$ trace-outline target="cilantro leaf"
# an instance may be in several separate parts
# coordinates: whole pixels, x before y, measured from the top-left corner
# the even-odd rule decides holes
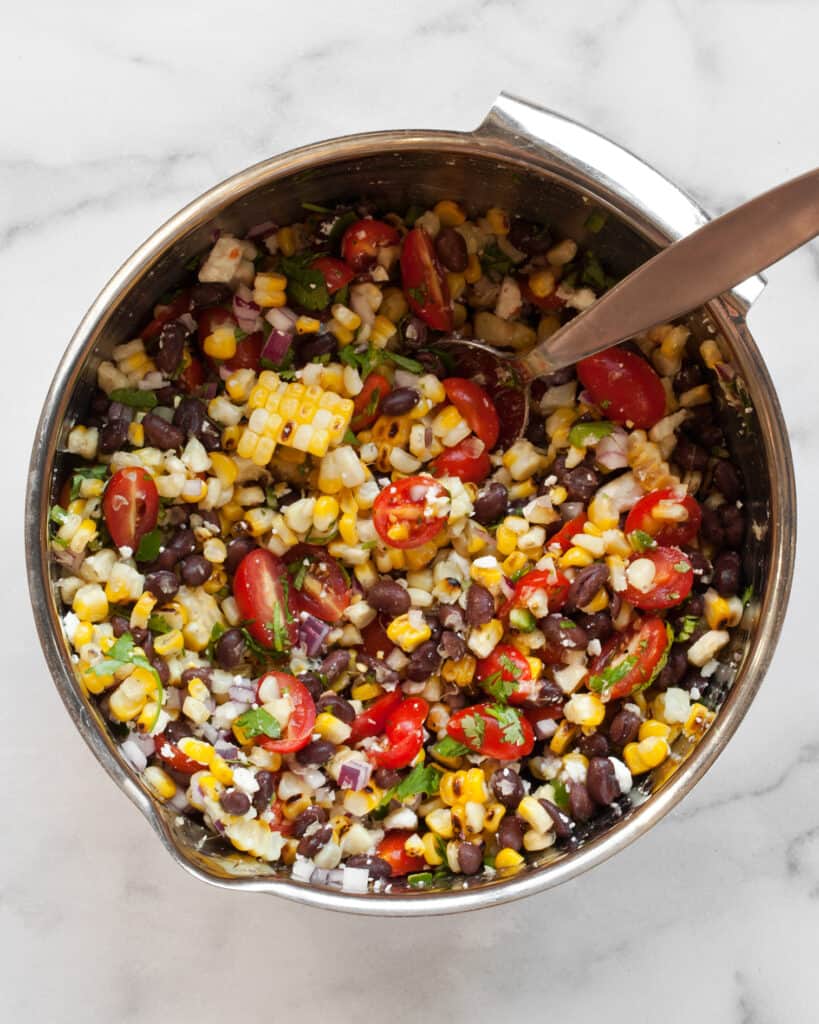
[[[481,747],[484,741],[486,726],[485,720],[476,712],[461,719],[461,725],[465,736],[474,746]]]
[[[281,726],[278,720],[263,708],[248,709],[234,721],[248,739],[261,735],[276,739],[281,737]]]
[[[418,361],[401,355],[386,349],[381,351],[382,356],[400,368],[416,374],[423,374],[425,371],[424,366]]]
[[[110,396],[111,400],[130,407],[141,410],[150,410],[156,407],[158,403],[155,393],[149,390],[143,390],[136,388],[121,388],[112,390]]]
[[[105,479],[108,472],[108,466],[104,465],[94,465],[94,466],[78,468],[72,475],[71,482],[70,499],[74,500],[80,496],[80,489],[83,481],[87,479]]]
[[[524,737],[521,725],[521,719],[519,713],[511,707],[499,705],[493,705],[487,708],[487,713],[496,719],[501,729],[502,736],[505,742],[512,744],[520,744],[524,742]]]
[[[394,794],[397,798],[402,799],[419,794],[432,796],[438,793],[441,771],[435,766],[431,764],[419,764],[414,767],[410,773],[394,788]]]
[[[158,529],[153,529],[140,538],[135,557],[138,562],[150,562],[157,558],[159,554],[163,539],[162,531]]]
[[[282,257],[280,261],[281,270],[287,278],[287,295],[291,301],[309,310],[316,311],[326,308],[329,303],[330,298],[323,274],[319,270],[312,268],[311,264],[315,258],[315,253],[309,252],[292,257]]]
[[[675,636],[675,641],[680,643],[685,642],[691,637],[699,622],[699,617],[694,615],[684,616],[680,627]]]
[[[447,736],[430,748],[433,754],[445,759],[459,757],[470,752],[470,748],[449,736]]]
[[[638,529],[628,533],[628,540],[633,549],[637,552],[641,553],[657,546],[657,542],[650,534],[642,530]]]
[[[171,632],[173,628],[166,618],[160,614],[153,614],[149,616],[148,627],[151,632],[161,635]]]
[[[606,668],[600,673],[592,675],[589,681],[589,688],[597,692],[606,692],[628,675],[637,663],[637,655],[630,655],[617,664]]]
[[[596,210],[591,213],[587,219],[584,226],[590,232],[596,234],[603,228],[607,220],[607,215],[600,211]]]
[[[488,276],[495,279],[500,278],[508,274],[513,265],[512,259],[501,250],[497,243],[493,243],[486,247],[480,255],[480,261],[483,272]]]
[[[615,283],[615,279],[606,273],[595,254],[591,252],[587,252],[585,256],[584,265],[581,274],[581,282],[595,289],[605,291]]]
[[[511,695],[517,688],[517,682],[514,680],[504,680],[502,672],[497,671],[481,681],[481,687],[499,702],[505,703]]]
[[[569,797],[567,785],[561,780],[555,777],[551,782],[555,797],[554,802],[560,808],[566,810],[569,806]]]
[[[145,669],[152,674],[156,685],[156,715],[147,730],[149,735],[158,721],[164,701],[165,693],[159,674],[136,645],[131,634],[127,631],[116,641],[108,651],[106,658],[90,667],[88,671],[95,675],[107,675],[112,674],[128,664]]]

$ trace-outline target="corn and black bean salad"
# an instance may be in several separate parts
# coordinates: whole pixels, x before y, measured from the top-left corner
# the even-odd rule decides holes
[[[100,363],[88,414],[67,436],[72,467],[51,514],[51,541],[79,685],[97,700],[125,756],[154,796],[253,858],[290,868],[293,877],[360,891],[394,885],[429,886],[446,877],[515,872],[532,852],[575,848],[594,825],[622,815],[649,779],[668,773],[715,718],[706,698],[721,653],[742,615],[743,486],[715,415],[712,372],[721,358],[715,340],[696,343],[685,326],[668,324],[534,384],[526,436],[511,437],[507,424],[520,398],[514,387],[473,365],[467,372],[442,338],[478,338],[507,350],[526,350],[593,302],[612,281],[591,249],[496,207],[474,216],[449,199],[429,208],[377,215],[367,206],[307,207],[301,223],[257,225],[244,240],[223,233],[190,271],[190,282],[156,306],[150,323]],[[586,225],[591,242],[603,219],[595,213]]]

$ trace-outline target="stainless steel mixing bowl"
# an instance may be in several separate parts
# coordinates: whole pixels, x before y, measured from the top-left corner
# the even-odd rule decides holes
[[[771,659],[787,605],[795,546],[795,486],[786,429],[773,386],[744,317],[765,283],[761,277],[750,279],[691,318],[691,326],[702,338],[715,332],[735,375],[723,381],[723,417],[734,455],[745,475],[750,526],[744,566],[756,594],[718,675],[726,695],[713,726],[698,744],[682,750],[677,769],[652,780],[651,795],[573,853],[546,851],[509,878],[458,880],[451,886],[421,893],[404,889],[361,895],[304,883],[231,850],[153,799],[120,753],[93,703],[84,696],[72,671],[69,645],[64,637],[47,543],[47,512],[65,468],[64,444],[71,424],[81,417],[98,365],[115,344],[131,338],[159,296],[179,279],[183,265],[207,248],[215,227],[238,233],[271,218],[283,224],[301,218],[303,201],[322,203],[366,197],[397,209],[455,196],[477,210],[495,205],[526,215],[581,241],[587,236],[585,222],[592,207],[607,212],[606,226],[594,239],[595,249],[616,274],[626,274],[660,247],[692,231],[708,218],[695,202],[653,169],[611,142],[566,118],[503,94],[476,132],[396,131],[351,136],[304,147],[250,167],[203,195],[157,230],[111,279],[85,316],[61,360],[43,407],[31,458],[25,520],[30,594],[42,645],[54,682],[75,724],[103,767],[145,816],[175,861],[199,878],[221,887],[277,894],[306,904],[357,913],[411,915],[452,912],[500,904],[554,886],[605,860],[649,829],[696,784],[724,747],[746,713]]]

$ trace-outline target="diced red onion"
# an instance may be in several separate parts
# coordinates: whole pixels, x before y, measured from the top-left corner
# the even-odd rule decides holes
[[[315,867],[312,872],[310,879],[311,884],[318,885],[327,885],[337,887],[342,886],[343,882],[344,869],[340,868],[330,869]]]
[[[120,746],[120,750],[126,761],[140,773],[147,767],[147,758],[145,754],[139,747],[133,738],[129,737]]]
[[[269,361],[275,365],[279,365],[283,361],[289,350],[292,343],[293,338],[292,334],[284,332],[274,329],[269,336],[261,352],[261,359]]]
[[[628,436],[622,429],[617,428],[610,434],[602,438],[598,443],[595,449],[595,460],[603,469],[612,470],[628,466],[627,450]]]
[[[67,569],[75,575],[79,570],[85,557],[83,553],[75,553],[66,548],[62,548],[55,546],[52,551],[54,559],[58,564]]]
[[[266,315],[266,319],[271,325],[275,329],[285,333],[291,332],[292,328],[297,320],[296,314],[286,306],[285,307],[271,308]]]
[[[505,598],[511,598],[514,592],[514,587],[511,582],[506,577],[502,577],[500,585],[501,591]]]
[[[213,824],[215,831],[221,834],[225,833],[225,826],[223,822],[218,819],[214,819]]]
[[[245,702],[252,703],[256,698],[256,687],[249,683],[234,684],[229,687],[228,694],[231,699],[241,702]]]
[[[133,731],[128,738],[135,743],[144,754],[153,754],[155,750],[155,745],[154,736]],[[167,708],[167,699],[165,705]],[[172,687],[169,689],[177,689]]]
[[[173,797],[168,801],[170,806],[174,808],[177,811],[184,811],[188,806],[187,791],[183,788],[178,788]]]
[[[252,293],[247,286],[242,285],[233,297],[232,310],[240,329],[248,333],[252,333],[261,329],[260,307],[252,299]]]
[[[215,381],[209,381],[202,385],[196,390],[199,397],[206,400],[210,400],[216,396],[218,389],[218,383]]]
[[[118,420],[128,422],[132,421],[134,414],[134,410],[130,407],[116,401],[112,401],[109,406],[107,414],[107,418],[111,421]]]
[[[246,234],[246,238],[250,240],[253,239],[264,238],[274,233],[278,230],[278,226],[273,220],[267,220],[251,227]]]
[[[358,791],[364,788],[369,781],[372,773],[372,767],[370,763],[365,761],[348,760],[343,763],[339,770],[338,780],[339,788]]]
[[[236,760],[239,752],[237,747],[233,744],[222,741],[216,743],[214,748],[217,754],[227,761]]]
[[[303,646],[308,656],[313,657],[318,654],[324,641],[331,630],[330,626],[321,620],[309,614],[304,614],[299,625],[299,645]]]
[[[551,719],[542,719],[534,724],[533,729],[536,739],[543,740],[547,739],[554,735],[557,729],[557,723]]]

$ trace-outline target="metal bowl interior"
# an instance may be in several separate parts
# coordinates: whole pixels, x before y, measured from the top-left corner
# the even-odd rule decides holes
[[[47,556],[47,512],[68,465],[64,449],[68,428],[82,415],[98,363],[146,319],[159,295],[180,282],[185,264],[208,247],[214,228],[240,233],[268,218],[283,224],[303,216],[302,204],[367,199],[392,210],[454,196],[476,211],[495,204],[553,226],[556,234],[588,241],[585,224],[592,207],[607,212],[605,227],[594,239],[595,250],[616,275],[626,274],[663,245],[703,222],[705,216],[688,197],[630,154],[571,122],[505,98],[475,133],[397,132],[357,136],[307,147],[252,167],[205,194],[158,230],[113,277],[87,314],[66,351],[47,397],[32,454],[26,513],[26,536],[30,590],[41,641],[53,679],[80,732],[110,775],[140,809],[178,863],[203,880],[222,886],[278,894],[304,903],[361,913],[418,914],[454,912],[507,901],[553,886],[597,864],[638,837],[677,803],[706,771],[739,724],[763,678],[785,611],[795,544],[795,494],[787,434],[771,382],[743,319],[748,303],[762,285],[753,280],[690,318],[698,337],[717,335],[736,376],[724,382],[722,412],[734,455],[745,476],[750,527],[744,566],[755,595],[719,673],[725,696],[715,723],[698,744],[682,751],[675,772],[651,779],[650,794],[640,805],[609,817],[605,828],[572,853],[545,851],[512,877],[464,880],[421,892],[395,885],[390,892],[355,895],[290,879],[287,869],[277,870],[234,851],[190,821],[169,812],[150,795],[119,752],[94,704],[86,699],[75,680],[54,587],[54,569]],[[531,114],[533,132],[520,122]]]

